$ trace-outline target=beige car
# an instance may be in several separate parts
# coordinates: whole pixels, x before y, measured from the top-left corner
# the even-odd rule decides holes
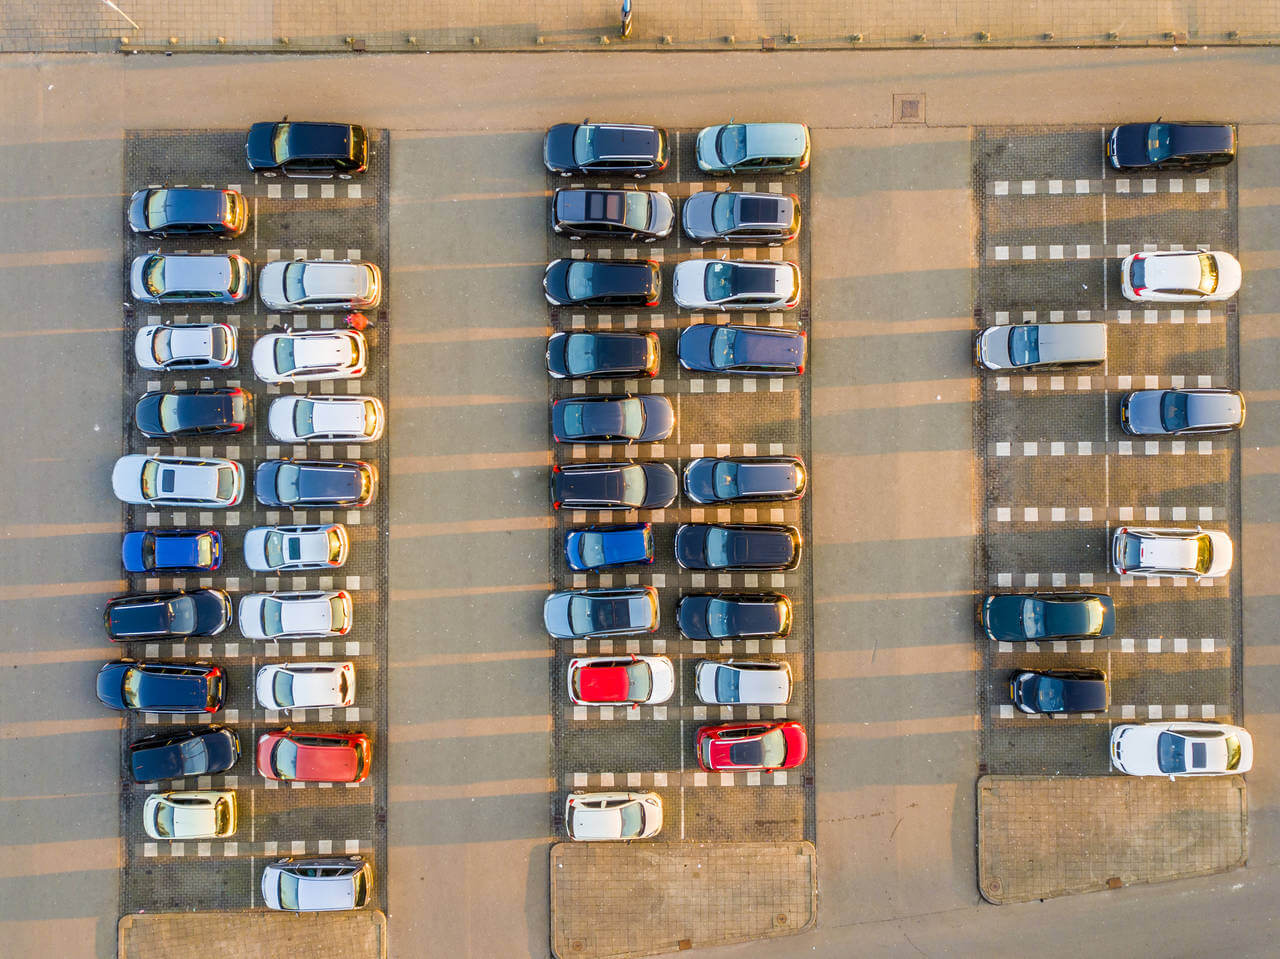
[[[237,805],[234,791],[205,790],[201,791],[176,791],[156,793],[148,797],[144,805],[143,818],[144,829],[150,838],[160,840],[226,839],[235,833],[237,825]]]

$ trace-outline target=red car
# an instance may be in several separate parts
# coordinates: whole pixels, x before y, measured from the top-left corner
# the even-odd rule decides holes
[[[344,734],[300,733],[286,728],[262,735],[258,740],[256,758],[258,770],[264,777],[275,780],[327,782],[361,782],[369,775],[371,762],[371,745],[368,736],[362,733]]]
[[[807,753],[807,736],[802,725],[793,721],[777,723],[744,722],[702,727],[698,729],[696,739],[696,753],[699,766],[706,771],[762,770],[769,771],[792,768],[804,763]]]

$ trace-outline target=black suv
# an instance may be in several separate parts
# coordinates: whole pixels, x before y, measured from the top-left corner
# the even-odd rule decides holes
[[[1227,164],[1234,159],[1236,152],[1235,126],[1228,124],[1158,122],[1127,124],[1112,128],[1106,143],[1106,155],[1113,168],[1124,170],[1200,169]]]
[[[104,615],[104,621],[110,641],[123,642],[172,638],[180,639],[188,636],[212,636],[220,633],[233,621],[230,596],[223,589],[199,589],[192,591],[180,591],[134,594],[117,597],[108,602]]]
[[[151,438],[171,438],[189,436],[230,434],[242,432],[252,420],[252,395],[239,387],[223,388],[202,388],[148,392],[141,397],[135,407],[135,424],[144,435]]]
[[[348,179],[367,170],[368,144],[366,130],[360,125],[310,122],[288,122],[287,117],[279,122],[256,123],[250,129],[245,147],[249,168],[267,177],[275,177],[282,173],[289,178]]]
[[[207,236],[231,238],[244,234],[248,222],[248,203],[239,191],[204,188],[159,188],[136,191],[131,197],[128,213],[129,225],[134,232],[154,237]]]
[[[626,174],[639,178],[665,170],[669,161],[668,139],[664,130],[652,126],[604,123],[593,124],[585,121],[581,124],[559,124],[548,129],[544,139],[543,158],[547,171],[564,176],[579,174]]]
[[[593,261],[559,258],[549,264],[544,275],[543,286],[547,302],[557,306],[623,306],[652,307],[658,304],[661,293],[661,277],[658,264],[654,261],[598,260]]]
[[[650,242],[670,236],[675,220],[675,204],[664,191],[622,190],[561,189],[554,192],[551,211],[551,227],[554,232],[575,239],[590,236],[632,239]]]

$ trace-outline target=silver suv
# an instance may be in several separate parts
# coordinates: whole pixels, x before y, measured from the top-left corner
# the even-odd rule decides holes
[[[371,899],[373,880],[371,865],[358,855],[338,858],[283,858],[267,865],[262,876],[260,888],[265,905],[274,910],[302,912],[350,910],[364,907]]]
[[[293,260],[268,262],[259,274],[259,295],[266,308],[280,311],[370,309],[378,306],[381,299],[381,276],[377,265],[360,261]]]
[[[244,300],[250,293],[252,269],[247,259],[237,254],[215,255],[164,255],[156,253],[136,257],[131,265],[130,286],[132,297],[140,302],[156,304],[179,303],[237,303]]]

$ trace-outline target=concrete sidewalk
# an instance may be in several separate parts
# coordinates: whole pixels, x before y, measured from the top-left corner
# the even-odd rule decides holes
[[[321,5],[305,0],[117,0],[114,8],[98,0],[0,0],[0,52],[149,50],[314,51],[608,50],[845,49],[900,47],[1027,46],[1038,47],[1203,44],[1280,44],[1280,0],[1188,0],[1174,4],[1147,0],[945,0],[812,0],[633,0],[634,29],[628,41],[618,39],[621,0],[527,0],[517,6],[501,0],[471,0],[465,4],[440,0],[335,0]]]

